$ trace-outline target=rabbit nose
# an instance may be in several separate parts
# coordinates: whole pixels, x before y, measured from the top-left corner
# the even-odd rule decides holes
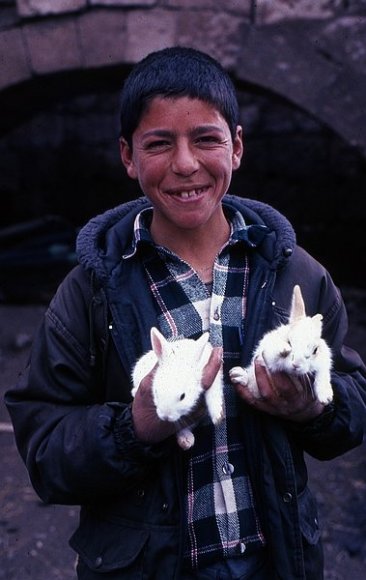
[[[172,414],[168,411],[164,411],[161,409],[160,408],[157,412],[157,414],[160,420],[163,421],[172,421],[176,420],[172,417]]]

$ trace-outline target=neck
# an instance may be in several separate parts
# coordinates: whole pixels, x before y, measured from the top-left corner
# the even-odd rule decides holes
[[[213,266],[216,257],[223,246],[229,238],[230,234],[230,226],[223,213],[219,223],[211,224],[207,224],[201,227],[190,230],[185,228],[181,230],[175,227],[171,231],[166,228],[161,228],[153,221],[151,225],[151,234],[155,242],[169,249],[194,268],[200,277],[205,282],[211,282]]]
[[[225,217],[222,222],[213,226],[196,228],[191,230],[187,229],[172,228],[171,231],[164,228],[154,227],[154,223],[151,224],[151,234],[154,242],[169,249],[178,255],[183,258],[185,254],[195,254],[200,255],[207,251],[214,250],[218,251],[228,239],[230,235],[230,226]]]

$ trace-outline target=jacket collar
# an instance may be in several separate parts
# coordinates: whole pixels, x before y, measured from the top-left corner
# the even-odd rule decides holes
[[[80,264],[86,269],[94,271],[97,278],[102,282],[106,280],[110,273],[132,247],[135,218],[141,211],[152,207],[147,198],[142,197],[123,204],[92,219],[81,229],[77,239],[76,249]],[[243,217],[244,223],[240,236],[244,236],[249,247],[256,247],[272,269],[277,268],[290,257],[296,244],[296,239],[294,231],[288,220],[280,213],[270,206],[261,202],[229,195],[225,195],[223,202],[225,211],[234,212],[239,211]]]

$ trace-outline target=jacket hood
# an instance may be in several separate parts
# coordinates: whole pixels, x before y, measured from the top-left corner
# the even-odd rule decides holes
[[[114,267],[119,264],[126,249],[131,243],[134,223],[137,214],[142,210],[153,206],[145,196],[120,205],[93,218],[81,229],[77,238],[76,249],[79,262],[86,270],[93,271],[100,281],[106,280]],[[241,212],[247,225],[267,226],[267,234],[258,245],[258,249],[273,269],[277,268],[292,255],[296,242],[295,232],[289,221],[279,212],[269,205],[258,201],[226,194],[223,199],[223,205]]]

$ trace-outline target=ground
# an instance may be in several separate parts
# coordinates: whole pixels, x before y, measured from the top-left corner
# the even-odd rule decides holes
[[[74,566],[75,555],[68,546],[68,539],[77,524],[78,510],[77,506],[45,506],[37,497],[31,486],[25,469],[18,455],[9,426],[9,419],[1,397],[0,410],[0,566],[0,580],[64,580],[75,579]],[[320,462],[308,457],[310,484],[318,499],[325,554],[325,580],[363,580],[366,576],[366,441],[362,446],[330,462]],[[2,304],[0,308],[0,391],[2,395],[9,386],[13,385],[19,372],[25,364],[35,330],[44,312],[44,305],[10,305]],[[351,327],[349,338],[350,346],[356,347],[366,361],[366,292],[357,289],[343,288],[350,317]]]

